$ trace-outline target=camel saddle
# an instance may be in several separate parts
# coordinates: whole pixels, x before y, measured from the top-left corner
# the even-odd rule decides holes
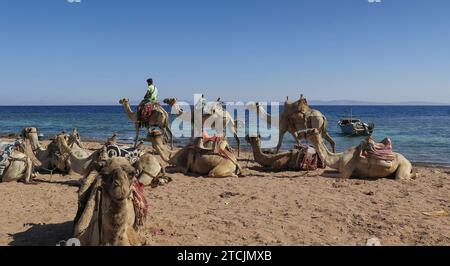
[[[140,226],[143,226],[146,219],[149,207],[149,205],[146,199],[144,191],[144,185],[140,183],[137,179],[138,178],[134,178],[133,181],[132,189],[133,197],[133,204],[135,212],[136,217],[135,220],[134,227],[137,231]]]
[[[139,126],[142,127],[150,127],[150,118],[152,114],[152,112],[156,110],[160,107],[159,103],[148,103],[146,104],[140,105],[138,108],[138,118]]]
[[[296,145],[295,148],[299,151],[296,163],[297,167],[298,165],[299,170],[306,171],[313,171],[319,169],[324,169],[326,168],[326,164],[324,162],[320,157],[317,152],[313,147],[306,145],[300,144],[302,145]]]
[[[215,154],[217,154],[236,163],[237,163],[228,145],[224,146],[225,142],[222,141],[226,138],[222,135],[218,135],[210,136],[205,130],[202,135],[202,137],[197,138],[193,145],[193,148],[198,151],[203,152],[211,152]],[[204,146],[205,143],[210,143],[213,145],[206,147]]]
[[[3,175],[3,174],[6,169],[10,164],[11,160],[14,160],[14,158],[12,158],[12,155],[17,146],[23,145],[21,140],[16,140],[15,142],[5,145],[2,147],[0,147],[0,176]]]
[[[393,161],[396,157],[393,151],[392,141],[388,138],[386,138],[380,143],[375,142],[375,141],[370,135],[366,140],[361,143],[361,147],[360,148],[362,157],[370,158],[388,161]]]

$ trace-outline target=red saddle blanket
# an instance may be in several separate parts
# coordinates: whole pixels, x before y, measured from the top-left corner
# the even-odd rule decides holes
[[[133,204],[135,212],[135,217],[136,215],[134,227],[137,228],[143,225],[147,216],[147,214],[149,206],[144,193],[144,185],[139,182],[136,178],[134,178],[132,187],[133,199]]]
[[[140,127],[150,127],[150,119],[152,112],[158,108],[159,104],[157,103],[152,103],[154,104],[150,104],[140,105],[138,108],[138,120],[140,124]]]
[[[363,142],[362,147],[362,154],[364,157],[377,159],[391,161],[395,159],[395,154],[393,153],[393,149],[392,142],[389,138],[385,138],[381,143],[378,143],[369,136],[365,142]]]
[[[308,171],[320,169],[325,169],[326,165],[317,153],[317,151],[312,147],[305,145],[296,146],[296,147],[299,151],[299,152],[297,160],[297,164],[299,168],[299,170]]]

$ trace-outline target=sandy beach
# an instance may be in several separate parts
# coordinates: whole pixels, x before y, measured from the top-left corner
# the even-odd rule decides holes
[[[450,216],[428,216],[423,212],[450,211],[450,169],[422,166],[416,167],[421,177],[413,181],[398,181],[389,179],[367,180],[354,179],[340,180],[321,176],[324,170],[309,172],[267,172],[254,162],[251,152],[242,152],[241,165],[249,169],[249,176],[242,178],[215,179],[184,175],[179,173],[168,173],[174,180],[166,186],[155,188],[146,188],[146,196],[150,204],[149,216],[141,233],[148,245],[365,245],[368,239],[378,237],[383,245],[450,245]],[[71,237],[72,223],[77,207],[77,187],[80,176],[69,176],[38,174],[36,185],[26,185],[22,183],[0,183],[0,245],[45,245],[52,246]],[[99,147],[99,143],[84,143],[90,150]]]

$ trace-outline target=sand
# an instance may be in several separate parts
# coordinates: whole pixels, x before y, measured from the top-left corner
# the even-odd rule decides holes
[[[241,165],[250,168],[248,177],[216,179],[191,176],[170,172],[173,182],[165,186],[146,189],[146,196],[151,206],[148,218],[141,233],[149,245],[365,245],[368,239],[378,237],[383,245],[450,245],[450,216],[426,216],[423,212],[450,211],[450,169],[421,166],[416,168],[421,175],[419,179],[412,181],[398,181],[389,179],[367,180],[342,180],[320,176],[324,170],[311,172],[286,172],[276,173],[266,172],[252,161],[253,157],[248,151],[241,154]],[[41,174],[37,176],[38,185],[27,185],[20,183],[0,183],[0,245],[43,245],[52,246],[71,237],[72,223],[77,207],[77,187],[79,176],[68,176]],[[88,148],[96,148],[99,143],[87,143]]]

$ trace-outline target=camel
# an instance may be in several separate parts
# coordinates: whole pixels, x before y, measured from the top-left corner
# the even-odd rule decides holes
[[[107,160],[104,166],[92,171],[83,181],[83,183],[79,190],[79,204],[77,214],[74,220],[74,237],[79,239],[82,246],[134,246],[143,244],[138,233],[138,229],[142,226],[146,216],[147,206],[145,197],[140,189],[136,187],[135,179],[136,171],[127,159],[120,157],[116,157]]]
[[[203,130],[203,126],[207,120],[210,121],[223,121],[223,129],[228,129],[233,135],[236,141],[238,147],[237,152],[238,150],[238,158],[240,155],[240,140],[237,134],[238,128],[240,121],[235,121],[229,112],[224,110],[219,102],[211,109],[213,110],[211,114],[202,114],[202,132]],[[182,116],[183,110],[179,105],[176,98],[167,98],[162,101],[172,107],[172,112],[176,115],[189,120],[185,121],[190,124],[191,124],[192,128],[192,139],[194,136],[194,112],[191,112],[191,117],[187,116]],[[216,128],[215,123],[212,123],[211,127]],[[225,134],[225,132],[218,132],[221,134]]]
[[[0,157],[0,182],[11,182],[23,180],[26,184],[31,184],[32,180],[35,176],[33,172],[33,164],[31,160],[25,153],[25,148],[23,144],[19,144],[18,147],[11,149],[10,155],[5,153]]]
[[[350,148],[343,152],[339,153],[333,153],[329,151],[323,141],[321,133],[316,129],[308,129],[306,130],[301,130],[295,134],[300,138],[306,138],[314,145],[319,155],[324,161],[328,167],[339,171],[338,177],[345,179],[352,177],[379,178],[385,178],[394,175],[396,179],[410,180],[417,177],[417,174],[412,173],[412,164],[402,155],[398,153],[393,153],[394,159],[391,161],[365,157],[361,155],[361,147],[359,146]]]
[[[290,103],[288,97],[285,103],[283,113],[281,113],[277,124],[277,120],[272,118],[264,109],[260,102],[253,106],[257,110],[258,114],[262,114],[262,120],[273,126],[278,127],[279,131],[279,139],[276,151],[277,154],[281,147],[285,133],[288,132],[295,138],[295,133],[299,130],[310,128],[315,128],[319,130],[325,140],[326,139],[332,147],[333,152],[336,152],[336,144],[328,132],[328,122],[325,116],[319,111],[308,107],[307,99],[302,96],[297,102]],[[296,138],[297,144],[299,144],[300,140]]]
[[[229,151],[225,157],[209,150],[200,150],[189,145],[178,151],[170,151],[165,145],[162,132],[158,130],[153,130],[148,135],[146,140],[152,142],[152,146],[160,155],[165,162],[178,167],[180,171],[186,174],[191,173],[219,178],[226,177],[238,177],[238,174],[242,175],[243,173],[241,168],[235,156]],[[223,144],[220,144],[222,148],[227,145],[226,140],[223,140]]]
[[[171,130],[169,126],[169,115],[161,106],[157,106],[159,107],[153,111],[149,119],[150,119],[149,127],[156,126],[164,130],[165,134],[169,134],[169,138],[171,143],[171,147],[173,147],[173,135]],[[119,102],[123,107],[129,119],[135,123],[135,128],[136,132],[135,139],[135,146],[137,145],[139,138],[141,124],[138,120],[138,113],[132,111],[130,104],[128,99],[123,98]]]
[[[261,147],[261,141],[259,136],[247,136],[246,141],[251,145],[255,161],[262,166],[274,172],[287,171],[295,171],[302,170],[300,167],[301,160],[303,159],[304,153],[301,149],[292,149],[292,150],[276,154],[266,154],[262,152]]]
[[[67,136],[63,135],[58,135],[56,140],[63,157],[67,158],[67,163],[70,172],[72,172],[82,176],[86,176],[92,170],[93,166],[100,161],[104,161],[112,156],[107,148],[111,145],[115,145],[115,136],[109,139],[106,145],[88,156],[81,157],[70,148],[67,142],[68,140]],[[139,172],[138,181],[146,186],[151,186],[164,185],[171,181],[171,179],[165,176],[165,170],[154,156],[149,153],[144,153],[139,156],[139,160],[133,164]],[[120,153],[115,155],[116,156],[121,157]]]
[[[32,151],[36,158],[40,163],[40,168],[49,170],[55,167],[62,171],[66,169],[66,166],[64,162],[55,162],[52,158],[52,152],[50,146],[44,147],[41,145],[38,139],[38,130],[33,127],[23,128],[21,135],[22,139],[30,141]],[[69,137],[67,145],[76,156],[81,157],[86,157],[91,153],[83,149],[79,135],[77,129],[73,129],[72,133]]]

